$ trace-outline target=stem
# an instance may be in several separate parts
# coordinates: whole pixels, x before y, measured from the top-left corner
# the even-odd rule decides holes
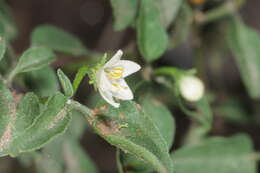
[[[89,119],[92,111],[88,107],[83,105],[76,101],[72,100],[71,101],[70,99],[71,103],[67,103],[72,106],[72,108],[84,115],[87,119]]]
[[[14,78],[16,74],[16,70],[14,68],[9,74],[6,81],[5,82],[9,87],[11,85]]]
[[[245,0],[232,0],[228,1],[222,5],[212,10],[203,14],[204,13],[198,12],[195,16],[195,21],[200,24],[204,24],[218,19],[229,15],[235,12],[244,4]]]
[[[7,49],[10,56],[11,57],[12,65],[13,67],[16,63],[14,62],[17,60],[17,56],[15,51],[10,43],[11,42],[7,42],[7,46],[9,48]]]
[[[120,150],[118,147],[116,150],[116,160],[118,171],[120,173],[124,173],[123,166],[121,163],[120,158]]]
[[[15,66],[16,66],[17,55],[16,55],[15,51],[10,43],[11,42],[7,42],[7,44],[8,48],[7,48],[9,56],[10,56],[11,60],[11,69],[12,69],[8,75],[7,74],[7,79],[5,81],[5,85],[6,83],[9,87],[11,85],[14,78],[16,74]]]

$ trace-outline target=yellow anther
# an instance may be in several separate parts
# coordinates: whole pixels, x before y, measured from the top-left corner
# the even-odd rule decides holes
[[[127,87],[122,86],[118,83],[112,83],[112,86],[117,89],[127,89]]]
[[[107,77],[110,79],[118,79],[122,78],[124,70],[124,68],[120,67],[116,67],[114,68],[110,71],[107,73]]]
[[[112,83],[112,87],[113,86],[118,89],[122,88],[121,87],[118,83]]]

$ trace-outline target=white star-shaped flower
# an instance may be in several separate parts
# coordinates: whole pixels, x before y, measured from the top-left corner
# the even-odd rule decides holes
[[[97,87],[101,95],[108,103],[117,108],[121,105],[115,101],[114,98],[116,98],[122,100],[132,100],[133,98],[133,94],[131,90],[124,79],[126,77],[133,73],[137,72],[142,67],[136,63],[132,61],[126,60],[121,60],[123,53],[121,50],[118,50],[116,54],[102,67],[97,71],[96,75],[97,83]]]

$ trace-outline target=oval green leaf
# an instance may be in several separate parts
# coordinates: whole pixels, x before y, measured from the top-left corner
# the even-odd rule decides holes
[[[61,69],[58,69],[57,73],[61,84],[64,92],[66,96],[71,97],[73,96],[74,92],[73,87],[71,83],[69,78],[63,73]]]
[[[138,47],[143,57],[148,61],[153,61],[157,59],[166,51],[168,44],[168,36],[166,31],[160,22],[160,11],[156,1],[154,0],[143,0],[141,1],[140,2],[140,10],[139,15],[137,21],[137,31]]]
[[[23,72],[27,72],[40,69],[54,61],[55,57],[55,56],[51,50],[47,48],[41,47],[33,47],[35,48],[30,48],[23,53],[19,60],[17,65],[14,70],[15,74]]]
[[[44,46],[54,50],[60,52],[77,56],[84,55],[86,55],[88,51],[86,49],[80,40],[75,36],[74,35],[54,26],[48,25],[44,25],[37,27],[33,32],[31,38],[31,44],[34,46]]]
[[[256,31],[242,23],[241,21],[237,19],[233,19],[230,24],[229,27],[229,31],[227,35],[227,40],[230,48],[235,57],[235,60],[237,64],[244,84],[249,94],[252,98],[260,98],[260,89],[259,91],[260,85],[260,35]]]
[[[146,96],[143,100],[141,105],[145,113],[150,117],[154,124],[159,130],[159,131],[164,139],[167,142],[168,146],[169,151],[172,145],[175,132],[175,122],[172,115],[168,109],[162,104],[157,100],[150,96]],[[135,172],[152,172],[152,168],[148,165],[143,161],[130,154],[125,153],[121,151],[120,150],[119,161],[120,161],[123,168],[134,173]]]
[[[173,167],[171,159],[169,155],[168,149],[168,145],[151,119],[141,108],[142,107],[131,101],[126,102],[122,102],[120,107],[118,109],[105,105],[94,110],[87,115],[86,116],[91,126],[95,129],[97,133],[111,144],[119,148],[124,151],[134,155],[139,159],[143,160],[154,170],[160,173],[173,173]]]
[[[122,30],[126,28],[133,22],[136,15],[137,9],[137,0],[111,0],[111,4],[113,9],[114,21],[115,19],[114,25],[114,29],[117,30]]]
[[[253,159],[253,146],[251,140],[248,136],[244,135],[239,135],[228,138],[218,137],[213,137],[208,139],[204,141],[199,144],[188,147],[184,147],[172,153],[173,162],[178,173],[186,173],[190,172],[195,173],[234,173],[232,172],[241,173],[256,173],[256,160]]]

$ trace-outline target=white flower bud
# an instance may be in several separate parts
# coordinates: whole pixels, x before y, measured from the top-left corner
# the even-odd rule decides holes
[[[189,101],[194,102],[199,100],[203,97],[204,91],[204,85],[202,81],[198,78],[194,76],[184,76],[180,79],[179,84],[179,88],[180,92],[183,97],[184,98]]]

